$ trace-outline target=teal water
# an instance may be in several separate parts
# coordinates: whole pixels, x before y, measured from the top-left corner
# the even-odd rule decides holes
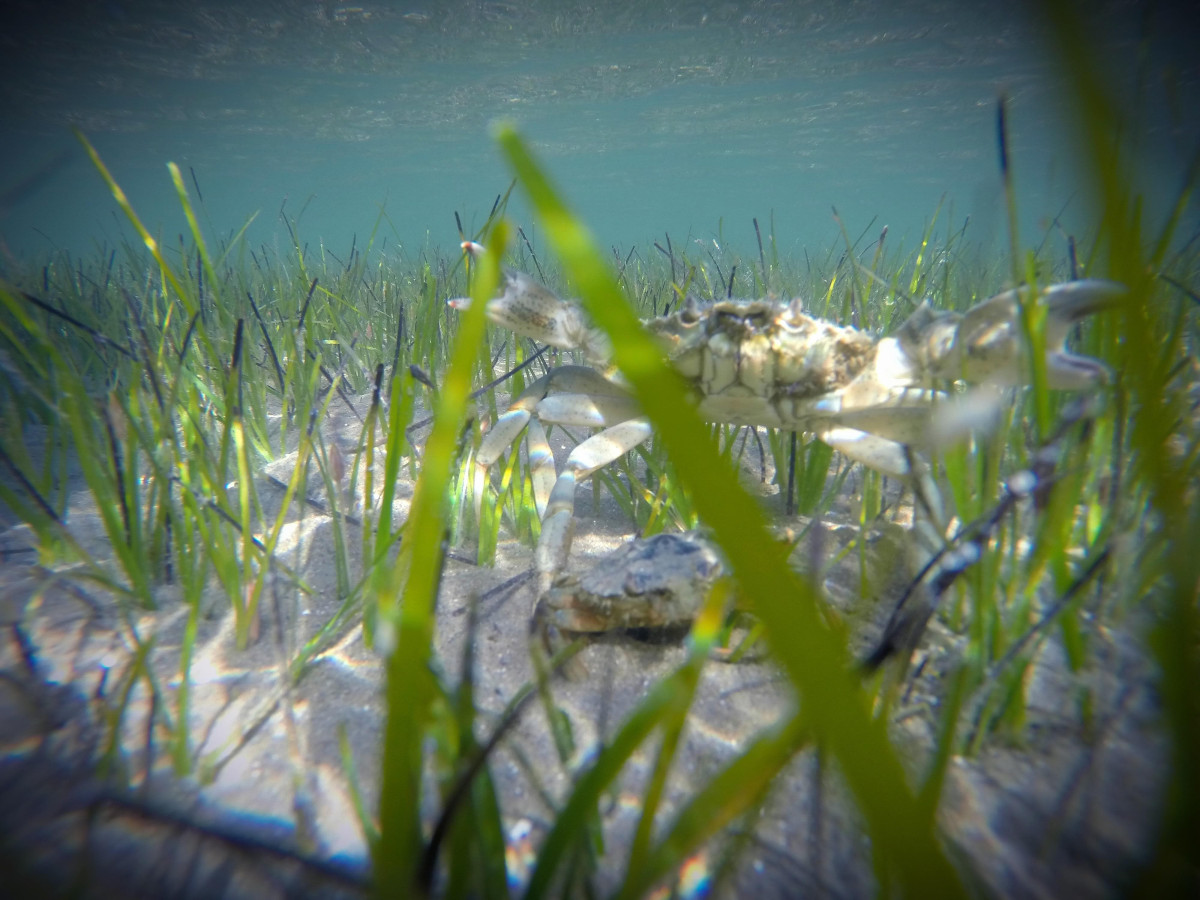
[[[454,212],[478,226],[510,179],[490,137],[489,123],[504,117],[517,122],[602,243],[625,247],[664,236],[754,247],[753,218],[766,232],[772,222],[782,252],[823,251],[841,239],[830,209],[836,206],[852,236],[889,226],[889,240],[914,241],[937,210],[942,234],[962,229],[981,247],[1006,246],[995,127],[997,96],[1007,92],[1023,245],[1087,234],[1095,215],[1081,186],[1080,152],[1072,139],[1072,114],[1035,5],[927,0],[836,2],[419,2],[147,2],[113,0],[101,3],[6,5],[0,100],[0,253],[17,260],[62,249],[78,254],[112,246],[126,234],[115,205],[70,132],[78,127],[93,141],[147,224],[170,240],[185,227],[164,163],[174,161],[198,184],[210,238],[232,234],[253,215],[249,244],[287,247],[279,210],[298,220],[301,240],[341,253],[364,241],[385,210],[378,237],[391,251],[457,243]],[[1131,117],[1138,179],[1154,218],[1174,199],[1200,132],[1196,30],[1187,4],[1088,3],[1093,44]],[[509,210],[532,235],[537,228],[519,202]]]

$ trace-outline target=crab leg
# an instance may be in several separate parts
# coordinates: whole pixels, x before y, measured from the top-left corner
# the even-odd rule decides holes
[[[480,507],[487,470],[517,438],[523,429],[529,427],[530,466],[539,517],[543,516],[555,477],[554,460],[540,423],[582,427],[604,427],[635,417],[639,411],[633,399],[618,386],[594,370],[580,366],[563,366],[552,370],[528,386],[510,405],[484,437],[476,456],[476,469],[474,485],[476,509]]]
[[[913,531],[915,539],[910,549],[910,567],[914,573],[923,570],[927,562],[944,546],[947,521],[941,492],[932,477],[929,466],[909,446],[855,429],[830,423],[816,428],[815,433],[819,439],[847,457],[887,476],[896,478],[911,487],[914,493]]]
[[[524,272],[506,269],[502,274],[499,294],[487,303],[487,316],[494,323],[519,334],[561,349],[582,351],[588,360],[597,363],[607,363],[611,355],[611,345],[605,333],[590,325],[585,314],[578,305],[564,301]],[[485,250],[481,245],[467,241],[461,247],[472,256],[479,256]],[[470,306],[470,298],[453,298],[447,302],[451,308],[462,310]]]
[[[931,378],[1017,387],[1028,383],[1024,336],[1021,331],[1018,295],[1023,303],[1045,306],[1046,369],[1049,388],[1065,390],[1091,389],[1108,380],[1108,369],[1096,359],[1068,352],[1064,343],[1073,327],[1088,316],[1113,307],[1129,293],[1124,284],[1098,279],[1087,279],[1048,286],[1034,299],[1029,288],[1011,289],[979,303],[962,314],[934,311],[924,303],[902,327],[898,338],[908,354]]]
[[[580,366],[563,366],[552,370],[531,383],[509,406],[484,437],[476,459],[486,467],[490,466],[519,435],[547,397],[556,392],[572,395],[585,395],[598,398],[607,395],[619,396],[613,385],[592,369]],[[565,425],[590,423],[575,421],[565,414],[552,421]]]
[[[565,570],[573,537],[575,492],[577,484],[598,469],[614,461],[651,437],[652,429],[648,419],[639,417],[618,423],[586,439],[573,449],[551,492],[535,556],[535,564],[538,575],[538,598],[544,594],[559,574]]]

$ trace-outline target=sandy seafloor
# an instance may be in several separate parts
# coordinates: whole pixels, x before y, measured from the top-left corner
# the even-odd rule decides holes
[[[113,600],[70,574],[40,569],[24,525],[0,531],[0,666],[0,832],[15,894],[84,885],[83,897],[321,897],[365,894],[366,851],[338,743],[344,733],[367,805],[377,795],[384,715],[382,660],[364,645],[358,616],[290,688],[279,676],[284,663],[338,608],[330,518],[312,507],[296,504],[276,556],[312,589],[304,595],[281,570],[264,596],[258,640],[244,652],[235,650],[230,604],[213,585],[191,667],[190,750],[210,778],[174,778],[164,731],[148,718],[175,714],[180,644],[187,615],[176,587],[162,586],[159,611],[134,615],[166,704],[155,706],[140,680],[119,731],[120,771],[102,779],[95,765],[109,738],[107,711],[117,706],[136,656]],[[1021,743],[992,739],[977,756],[952,760],[940,814],[947,846],[978,889],[1012,897],[1114,896],[1152,845],[1168,771],[1166,739],[1158,724],[1152,665],[1134,626],[1125,632],[1098,631],[1089,669],[1071,675],[1056,641],[1047,641],[1030,676],[1028,726]],[[870,847],[838,772],[806,750],[778,777],[762,810],[733,829],[748,839],[720,895],[860,897],[874,893]],[[506,539],[492,568],[474,566],[471,546],[458,547],[446,566],[437,608],[436,648],[441,668],[452,682],[460,670],[469,599],[480,597],[474,672],[482,741],[507,703],[532,676],[528,645],[532,550]],[[774,666],[763,660],[706,667],[660,815],[664,822],[743,747],[794,705],[792,694]],[[582,654],[583,674],[555,680],[554,698],[570,718],[583,766],[598,742],[610,738],[653,683],[684,660],[683,644],[614,634],[592,639]],[[554,817],[545,799],[561,802],[572,781],[554,751],[542,708],[534,702],[489,761],[510,839],[511,877],[520,886],[520,863],[540,843]],[[914,667],[921,669],[891,730],[910,771],[919,772],[933,739],[942,676],[962,645],[950,631],[935,624]],[[608,851],[594,879],[602,894],[618,885],[655,744],[641,748],[601,807]],[[597,518],[587,485],[580,489],[573,567],[591,566],[630,536],[630,526],[602,502]],[[856,556],[823,573],[826,599],[860,623],[859,650],[875,635],[890,605],[861,609]],[[101,560],[112,556],[83,482],[71,496],[67,523],[83,546]],[[822,524],[819,551],[827,559],[856,535],[844,497]],[[362,425],[346,404],[333,404],[325,436],[349,451],[359,439]],[[288,479],[291,456],[264,466],[258,488],[266,516],[274,517],[283,492],[267,478]],[[1076,709],[1079,686],[1093,689],[1095,712],[1086,730]],[[786,526],[776,502],[753,471],[744,478]],[[716,867],[722,844],[712,844],[691,874]],[[356,525],[347,524],[349,566],[358,572]],[[400,485],[397,515],[404,513],[412,484]],[[308,495],[324,500],[320,479],[313,474]]]

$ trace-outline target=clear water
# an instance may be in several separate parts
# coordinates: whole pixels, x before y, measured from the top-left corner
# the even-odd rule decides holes
[[[772,221],[782,252],[823,251],[841,239],[830,209],[836,206],[852,236],[889,225],[889,240],[914,241],[941,204],[939,233],[957,231],[970,218],[968,234],[980,247],[1006,246],[995,127],[997,96],[1007,91],[1023,244],[1037,245],[1058,215],[1066,230],[1086,237],[1091,220],[1060,75],[1033,7],[949,0],[770,2],[381,2],[110,2],[83,4],[7,3],[0,66],[0,254],[22,259],[62,248],[80,254],[111,246],[126,234],[114,203],[69,130],[77,126],[93,141],[147,224],[171,241],[185,226],[164,165],[173,160],[197,180],[210,237],[232,234],[252,215],[249,243],[287,246],[279,209],[298,219],[301,240],[341,253],[364,241],[385,209],[378,239],[414,252],[427,243],[451,248],[458,240],[453,213],[478,226],[510,178],[490,136],[489,123],[501,117],[516,121],[602,243],[626,247],[654,239],[716,239],[747,251],[754,247],[753,217],[766,233]],[[1200,130],[1196,32],[1188,10],[1131,3],[1093,3],[1090,21],[1109,78],[1124,98],[1137,97],[1138,173],[1155,217],[1173,200]],[[509,209],[527,231],[536,226],[519,202]],[[1137,63],[1141,35],[1148,39],[1140,87]]]

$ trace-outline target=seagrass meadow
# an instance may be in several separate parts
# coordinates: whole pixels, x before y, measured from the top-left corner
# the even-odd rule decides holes
[[[488,248],[472,260],[456,244],[392,251],[388,216],[346,251],[308,242],[293,218],[285,251],[206,233],[198,185],[173,163],[167,169],[189,229],[173,241],[151,234],[85,134],[78,139],[137,237],[91,255],[7,261],[0,275],[0,864],[11,896],[154,897],[1195,896],[1200,887],[1200,629],[1196,620],[1200,573],[1200,240],[1194,197],[1200,157],[1195,155],[1165,222],[1148,223],[1129,179],[1129,132],[1065,15],[1053,25],[1080,120],[1096,217],[1091,233],[1019,230],[1020,160],[1008,152],[1004,97],[997,104],[998,167],[1010,221],[1008,252],[987,253],[939,206],[915,243],[893,240],[874,222],[840,222],[842,239],[798,258],[783,253],[769,211],[746,224],[755,252],[667,234],[653,243],[602,250],[535,150],[512,125],[495,126],[493,139],[514,180],[480,227],[453,236]],[[931,465],[954,516],[947,543],[959,560],[915,649],[869,671],[862,665],[910,585],[911,493],[806,435],[702,423],[636,320],[676,310],[684,297],[803,297],[805,312],[881,335],[893,333],[922,300],[959,311],[1018,283],[1040,287],[1081,278],[1111,278],[1129,290],[1069,335],[1071,350],[1104,362],[1109,382],[1090,392],[1051,391],[1032,361],[1028,386],[1004,391],[999,421],[938,452]],[[529,634],[538,521],[528,454],[519,442],[493,468],[478,510],[471,491],[474,451],[513,397],[550,368],[576,359],[488,324],[484,310],[507,266],[580,303],[615,347],[614,359],[656,435],[579,487],[571,570],[602,566],[631,536],[709,528],[729,567],[690,628],[591,635],[545,648]],[[1045,322],[1031,303],[1016,323],[1026,347],[1045,347]],[[560,463],[584,431],[554,427],[549,438]],[[509,197],[526,197],[534,221],[512,221]]]

